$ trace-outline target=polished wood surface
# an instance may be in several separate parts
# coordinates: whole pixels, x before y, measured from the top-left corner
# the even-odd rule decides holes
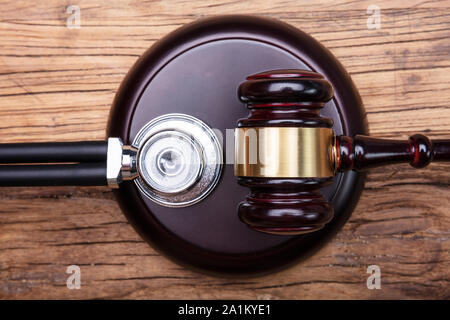
[[[238,120],[248,116],[248,110],[238,98],[238,86],[248,75],[283,67],[304,69],[315,63],[315,70],[326,75],[336,85],[336,99],[328,102],[323,106],[322,112],[334,120],[333,128],[339,132],[351,135],[368,134],[361,100],[348,75],[336,59],[309,35],[278,20],[246,15],[227,15],[201,19],[180,28],[159,40],[157,44],[146,51],[132,68],[118,90],[112,107],[108,135],[121,137],[125,143],[131,143],[145,124],[163,114],[185,112],[200,119],[223,134],[225,147],[233,147],[234,139],[224,134],[226,129],[234,130]],[[240,220],[236,211],[239,203],[248,195],[248,189],[238,185],[232,163],[233,155],[226,151],[226,162],[219,183],[210,195],[196,205],[179,208],[163,207],[146,198],[141,199],[139,190],[131,183],[123,183],[116,193],[119,204],[132,225],[153,247],[180,264],[208,272],[245,275],[266,273],[288,267],[300,259],[310,256],[338,231],[349,217],[361,194],[365,175],[351,172],[341,174],[322,190],[325,198],[331,201],[335,212],[334,219],[318,232],[299,237],[270,235],[251,230]],[[320,61],[315,61],[318,54],[322,57]],[[337,107],[346,106],[338,112]]]
[[[117,1],[76,1],[81,8],[81,29],[66,29],[66,2],[50,0],[42,3],[23,1],[3,1],[0,13],[0,142],[103,140],[109,111],[115,92],[126,73],[140,55],[155,41],[181,25],[203,16],[233,13],[261,14],[283,20],[311,34],[333,52],[351,74],[365,103],[370,131],[372,136],[405,139],[415,132],[424,133],[432,139],[448,138],[450,134],[450,80],[449,29],[450,1],[375,1],[381,8],[381,29],[367,29],[367,9],[374,1],[216,1]],[[260,278],[222,279],[201,275],[179,267],[153,250],[140,238],[126,221],[110,191],[106,188],[71,187],[27,189],[0,189],[0,297],[4,299],[31,298],[246,298],[268,299],[295,298],[449,298],[450,243],[449,238],[450,176],[448,163],[433,163],[419,172],[407,165],[396,165],[371,170],[361,199],[351,219],[332,242],[308,260],[280,273]],[[69,290],[66,286],[66,267],[72,264],[81,266],[81,290]],[[368,265],[378,265],[381,270],[381,290],[368,290],[366,285]]]

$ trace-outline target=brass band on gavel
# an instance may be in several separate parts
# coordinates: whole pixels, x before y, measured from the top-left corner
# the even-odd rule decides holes
[[[295,178],[330,177],[334,175],[336,157],[335,138],[332,128],[288,127],[243,127],[235,129],[235,159],[234,170],[235,176],[252,177]]]

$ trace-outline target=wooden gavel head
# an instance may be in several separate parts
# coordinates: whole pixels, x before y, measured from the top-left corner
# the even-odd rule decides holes
[[[330,183],[334,174],[334,135],[331,128],[333,124],[332,119],[321,117],[320,110],[333,96],[333,87],[321,74],[304,70],[274,70],[249,76],[245,82],[240,85],[238,94],[241,101],[247,104],[249,111],[248,117],[238,121],[235,133],[235,173],[239,184],[250,188],[251,192],[247,199],[239,205],[238,211],[240,219],[252,229],[267,233],[288,235],[309,233],[320,229],[333,218],[333,208],[321,195],[320,188]]]
[[[235,132],[235,173],[239,184],[250,188],[251,192],[247,199],[238,206],[239,218],[254,230],[272,234],[291,235],[309,233],[320,229],[333,218],[333,208],[321,195],[320,188],[330,183],[335,173],[349,170],[362,171],[368,168],[400,162],[409,162],[414,168],[423,168],[432,161],[450,161],[450,145],[448,140],[431,140],[420,134],[413,135],[407,141],[379,139],[360,135],[353,137],[335,135],[332,129],[333,123],[331,119],[320,116],[320,110],[333,96],[333,86],[318,73],[304,70],[275,70],[251,75],[240,85],[238,94],[241,101],[246,103],[250,112],[247,118],[239,120]]]

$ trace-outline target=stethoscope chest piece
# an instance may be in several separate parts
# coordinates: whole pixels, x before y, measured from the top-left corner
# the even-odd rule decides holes
[[[152,200],[164,206],[173,207],[180,207],[192,205],[206,197],[214,188],[219,180],[222,167],[222,148],[219,139],[211,128],[200,120],[190,115],[173,113],[160,116],[152,120],[139,131],[133,142],[133,146],[138,150],[137,157],[137,167],[139,174],[135,182],[139,189]]]

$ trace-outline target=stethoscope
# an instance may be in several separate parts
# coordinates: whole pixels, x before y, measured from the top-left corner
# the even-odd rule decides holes
[[[132,145],[124,145],[120,138],[111,137],[104,141],[4,144],[0,145],[0,186],[107,186],[118,189],[121,182],[132,180],[146,197],[163,206],[174,207],[188,206],[200,201],[210,193],[218,182],[222,167],[222,145],[214,131],[201,120],[186,114],[167,114],[156,118],[145,125],[137,135]]]

